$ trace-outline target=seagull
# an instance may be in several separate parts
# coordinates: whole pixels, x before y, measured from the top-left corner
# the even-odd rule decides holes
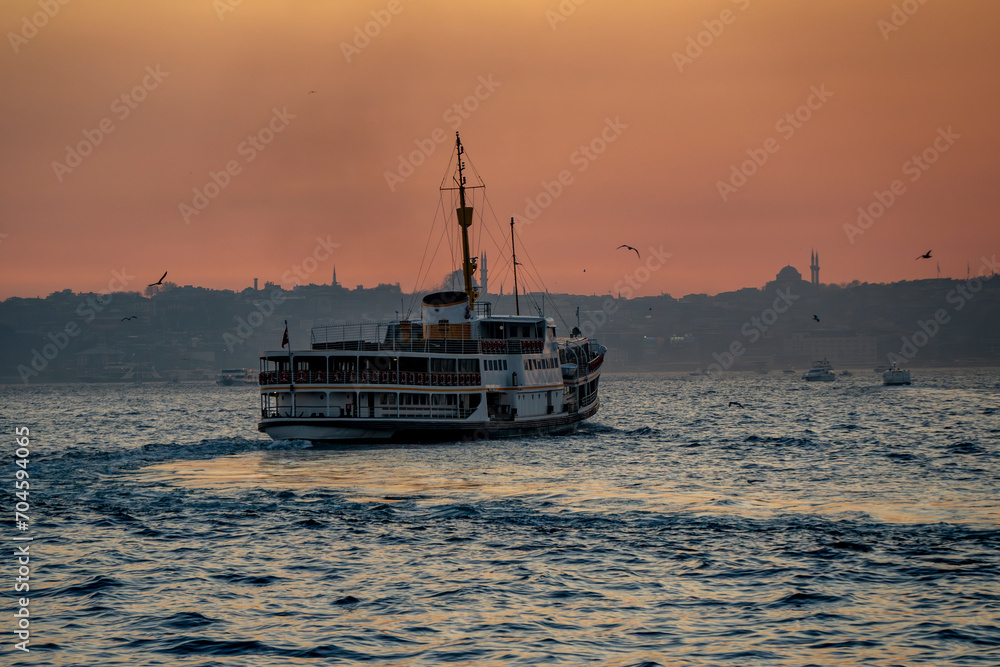
[[[927,259],[931,258],[931,250],[928,250],[925,254],[921,255],[914,259],[918,260],[922,258]]]
[[[167,274],[167,272],[166,271],[157,282],[148,285],[148,286],[161,285],[163,284],[163,281]]]
[[[732,407],[734,406],[739,408],[743,408],[746,406],[744,406],[740,403],[736,401],[730,401],[728,405],[728,407]]]
[[[820,318],[816,315],[814,313],[813,318],[816,322],[820,322]]]
[[[636,252],[637,256],[641,259],[641,255],[637,249],[629,245],[625,244],[618,246],[617,250],[618,249],[620,249],[625,248]]]
[[[121,321],[126,321],[130,320],[137,319],[137,316],[134,316],[133,314],[133,316],[122,318]]]
[[[316,94],[317,92],[318,91],[312,90],[307,94]]]

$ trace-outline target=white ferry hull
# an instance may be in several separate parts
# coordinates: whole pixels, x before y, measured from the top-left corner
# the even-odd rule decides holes
[[[418,442],[439,442],[547,435],[562,435],[575,432],[581,422],[596,413],[600,402],[596,402],[582,412],[510,421],[486,421],[422,420],[418,422],[411,420],[352,418],[301,418],[277,417],[261,420],[258,430],[277,440],[304,440],[329,443]]]

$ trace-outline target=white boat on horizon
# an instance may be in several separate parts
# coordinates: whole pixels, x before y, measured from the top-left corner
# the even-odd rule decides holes
[[[812,367],[806,373],[802,375],[802,379],[810,382],[817,381],[821,381],[825,382],[834,381],[838,378],[832,371],[832,366],[828,360],[824,359],[818,361],[814,361]]]
[[[261,418],[258,429],[275,439],[300,439],[322,442],[365,442],[388,441],[421,442],[569,433],[599,410],[598,388],[605,347],[575,330],[569,337],[557,337],[554,319],[538,315],[494,315],[489,302],[479,302],[473,279],[477,261],[470,259],[468,232],[474,209],[467,207],[462,144],[456,133],[458,206],[456,210],[461,241],[464,291],[437,291],[422,298],[420,318],[313,327],[308,349],[266,351],[260,359]],[[516,257],[513,262],[516,292]]]
[[[883,384],[888,386],[911,385],[911,375],[909,370],[903,369],[899,369],[895,361],[890,367],[883,372]]]

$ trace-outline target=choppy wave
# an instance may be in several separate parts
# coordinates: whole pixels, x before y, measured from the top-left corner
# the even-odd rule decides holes
[[[890,392],[863,377],[806,390],[786,377],[737,377],[715,381],[685,377],[605,378],[602,412],[573,436],[434,445],[313,448],[303,442],[273,442],[254,432],[255,394],[204,388],[142,388],[138,398],[119,388],[2,390],[11,408],[0,421],[32,427],[31,494],[32,610],[38,609],[30,655],[8,654],[16,665],[276,665],[301,664],[611,665],[996,664],[1000,635],[993,613],[999,604],[1000,522],[995,491],[1000,473],[1000,419],[995,376],[941,374],[926,386]],[[747,407],[730,410],[735,396]]]

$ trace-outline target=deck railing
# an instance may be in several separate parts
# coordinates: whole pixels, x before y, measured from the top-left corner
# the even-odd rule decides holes
[[[261,417],[265,419],[272,418],[288,418],[292,417],[305,419],[316,418],[389,419],[439,419],[443,418],[458,419],[466,419],[474,413],[475,409],[450,406],[399,406],[399,408],[378,406],[372,415],[367,407],[356,409],[355,414],[345,414],[343,410],[336,406],[331,406],[328,413],[327,408],[313,406],[298,408],[293,414],[290,406],[271,406],[261,407]]]
[[[542,339],[479,339],[446,337],[423,338],[421,328],[407,325],[401,328],[395,323],[372,322],[318,327],[311,330],[310,342],[312,350],[342,350],[364,352],[403,352],[465,354],[519,354],[538,353],[543,351],[544,343]]]
[[[267,371],[259,374],[259,383],[264,386],[275,385],[301,385],[324,384],[347,385],[366,384],[383,385],[426,386],[479,386],[482,380],[481,373],[433,373],[378,371],[327,372],[319,371],[299,371],[293,374],[286,371]]]

